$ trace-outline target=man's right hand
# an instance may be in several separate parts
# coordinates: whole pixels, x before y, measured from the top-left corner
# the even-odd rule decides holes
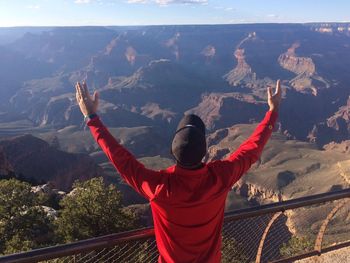
[[[277,111],[279,110],[279,106],[282,98],[282,94],[280,80],[277,80],[276,89],[275,93],[273,95],[272,87],[268,87],[267,91],[268,95],[268,100],[269,110],[272,111]]]

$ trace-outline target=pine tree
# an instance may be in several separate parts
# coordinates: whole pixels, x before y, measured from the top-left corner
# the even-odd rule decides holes
[[[64,241],[69,242],[128,230],[136,227],[136,220],[134,215],[130,211],[123,208],[121,194],[114,185],[105,186],[102,178],[94,178],[84,182],[75,182],[73,186],[73,191],[60,201],[61,208],[59,217],[56,223],[58,228],[58,232]]]
[[[5,254],[28,250],[49,245],[54,241],[53,236],[54,236],[53,219],[47,215],[41,206],[40,197],[31,191],[31,185],[25,182],[22,182],[15,179],[11,179],[7,180],[0,180],[0,253]]]

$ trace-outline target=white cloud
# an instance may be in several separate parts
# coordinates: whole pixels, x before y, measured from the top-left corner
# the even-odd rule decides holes
[[[75,2],[73,3],[80,4],[87,4],[91,2],[91,0],[75,0]]]
[[[134,4],[144,4],[148,2],[147,0],[128,0],[127,3]]]
[[[151,3],[155,3],[159,5],[164,6],[171,4],[200,4],[204,5],[208,4],[208,0],[128,0],[127,3],[134,4],[140,4]]]
[[[236,11],[236,9],[232,7],[217,6],[212,7],[217,10],[222,10],[230,12],[231,11]]]
[[[234,11],[236,10],[232,7],[229,7],[225,8],[225,11]]]
[[[155,0],[155,2],[162,5],[173,4],[207,4],[208,2],[208,0]]]
[[[102,6],[102,5],[107,6],[114,6],[116,4],[115,1],[116,0],[107,0],[109,1],[105,0],[74,0],[74,3],[77,4],[82,4],[80,5],[89,4],[96,4]]]
[[[27,6],[27,8],[32,9],[40,9],[40,5],[29,5],[31,6]]]
[[[233,24],[238,24],[236,23],[241,24],[250,23],[254,23],[254,20],[240,19],[232,19],[228,21],[228,23]]]

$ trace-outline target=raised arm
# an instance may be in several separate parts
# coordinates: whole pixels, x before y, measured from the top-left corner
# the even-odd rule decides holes
[[[144,165],[137,161],[133,155],[122,146],[115,139],[104,125],[96,114],[98,106],[98,95],[96,91],[93,97],[90,96],[86,84],[77,83],[76,88],[76,98],[84,117],[92,118],[87,123],[94,138],[112,163],[119,172],[124,180],[139,193],[148,199],[153,199],[162,185],[162,177],[159,172],[144,168]]]
[[[224,168],[226,176],[228,176],[228,186],[231,187],[235,182],[239,180],[242,176],[260,157],[262,153],[264,147],[271,135],[278,115],[278,111],[281,99],[281,89],[280,82],[278,79],[276,87],[276,91],[273,95],[271,86],[268,89],[268,100],[269,110],[266,114],[264,118],[259,124],[251,136],[239,146],[240,147],[225,160],[221,164]]]

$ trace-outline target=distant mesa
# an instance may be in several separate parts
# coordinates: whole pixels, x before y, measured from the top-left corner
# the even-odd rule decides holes
[[[287,52],[279,56],[278,61],[281,67],[298,75],[289,82],[292,87],[298,91],[304,93],[311,93],[316,96],[319,89],[325,88],[329,88],[329,84],[321,77],[317,75],[316,71],[316,67],[312,59],[307,57],[297,57],[295,50],[300,47],[300,43],[294,43],[287,51]],[[317,82],[317,84],[314,83]]]
[[[169,123],[175,118],[176,114],[176,113],[170,110],[160,108],[159,104],[153,103],[148,103],[142,107],[141,108],[142,112],[141,114],[149,118],[154,120],[159,119],[162,121],[165,120]]]
[[[177,63],[168,59],[151,60],[151,62],[135,71],[131,76],[120,78],[114,78],[110,79],[108,85],[101,90],[101,97],[106,99],[111,102],[122,105],[129,105],[128,109],[134,108],[134,112],[146,116],[151,119],[158,121],[162,119],[168,122],[177,114],[191,107],[196,105],[205,84],[202,78],[193,74],[190,74],[185,66]]]
[[[208,130],[213,130],[219,127],[228,127],[234,124],[243,123],[247,123],[247,121],[257,120],[261,118],[265,109],[261,106],[262,102],[256,97],[252,95],[246,95],[238,93],[210,93],[210,94],[203,96],[202,100],[198,106],[187,111],[186,113],[192,113],[196,114],[201,117],[205,124]]]
[[[207,62],[208,62],[212,59],[213,59],[216,53],[216,50],[214,46],[213,45],[209,45],[205,47],[201,52],[201,54],[205,57]]]
[[[178,43],[179,40],[181,35],[178,31],[173,37],[169,39],[165,42],[165,46],[171,49],[174,56],[175,56],[175,60],[178,61],[180,58],[180,53]]]
[[[232,70],[224,76],[224,77],[229,84],[233,86],[239,86],[237,85],[242,84],[245,82],[255,81],[256,79],[256,75],[257,74],[253,73],[252,69],[248,64],[245,59],[245,55],[244,54],[245,50],[243,49],[237,49],[234,54],[234,55],[237,60],[237,66]]]
[[[134,65],[136,60],[137,53],[135,49],[133,47],[129,46],[130,47],[127,47],[125,54],[126,58],[131,65]]]
[[[245,49],[242,47],[245,42],[255,40],[256,38],[256,32],[251,32],[253,33],[249,33],[247,37],[240,41],[235,50],[234,55],[237,61],[237,64],[235,68],[225,75],[224,74],[224,79],[232,86],[237,86],[241,84],[245,84],[253,82],[253,84],[256,80],[256,75],[253,71],[250,65],[246,62],[245,57]]]
[[[344,34],[349,34],[350,36],[350,27],[348,24],[344,23],[323,23],[319,24],[315,24],[313,27],[313,30],[320,33],[327,34],[333,34],[337,33]]]
[[[311,58],[302,57],[298,57],[296,54],[296,49],[300,47],[300,43],[294,43],[287,51],[287,52],[281,55],[278,60],[281,66],[286,69],[298,75],[304,74],[306,77],[310,77],[315,74],[316,68],[314,63]]]

